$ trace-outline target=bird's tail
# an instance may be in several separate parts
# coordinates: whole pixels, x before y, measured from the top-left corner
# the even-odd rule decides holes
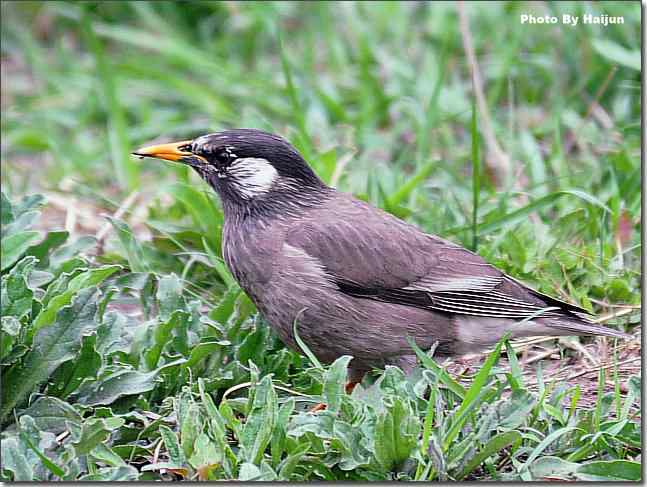
[[[593,335],[613,337],[613,338],[628,339],[632,338],[632,335],[607,327],[595,323],[584,318],[574,317],[561,317],[559,318],[545,318],[540,320],[542,324],[550,328],[561,331],[560,335]]]

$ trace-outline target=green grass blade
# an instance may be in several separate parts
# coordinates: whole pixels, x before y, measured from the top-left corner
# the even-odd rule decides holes
[[[523,373],[520,365],[515,351],[509,341],[506,341],[506,348],[507,356],[510,367],[511,374],[513,385],[512,383],[513,387],[521,388],[524,384]]]
[[[97,79],[105,110],[108,115],[108,128],[110,155],[119,182],[122,188],[134,189],[138,186],[140,167],[130,156],[132,148],[129,140],[127,126],[124,110],[119,99],[114,71],[108,62],[101,44],[94,31],[91,18],[87,13],[82,16],[82,30],[85,41],[89,46],[94,56],[98,74]]]
[[[298,322],[301,315],[305,310],[305,307],[297,316],[294,321],[293,326],[293,331],[295,340],[301,349],[315,367],[319,369],[323,369],[322,365],[314,354],[300,337],[298,331]]]
[[[488,458],[498,453],[508,447],[521,442],[522,438],[521,434],[517,431],[510,431],[498,434],[491,438],[486,444],[469,462],[455,480],[460,480],[464,478],[468,475],[484,462]]]
[[[460,398],[464,399],[466,392],[463,386],[454,380],[444,369],[437,365],[435,361],[419,348],[415,342],[409,337],[407,337],[407,341],[414,351],[417,357],[418,357],[425,367],[431,370],[445,386]]]
[[[312,159],[312,144],[308,135],[305,112],[299,97],[299,93],[293,81],[292,69],[290,65],[282,39],[279,36],[279,46],[281,59],[281,63],[285,80],[287,93],[292,109],[292,114],[296,120],[299,133],[299,147],[303,152],[307,161]]]
[[[579,428],[572,426],[567,426],[554,431],[540,442],[532,451],[521,469],[527,470],[534,460],[549,446],[562,436]]]
[[[481,164],[479,152],[479,144],[480,142],[477,124],[477,115],[476,100],[473,98],[472,107],[471,129],[472,147],[471,145],[472,158],[472,250],[476,252],[478,247],[478,234],[477,227],[481,185]]]
[[[422,165],[412,177],[408,179],[406,183],[401,186],[398,190],[388,197],[389,204],[393,207],[403,203],[404,201],[412,192],[415,189],[428,178],[431,173],[438,164],[435,160]]]
[[[470,387],[467,391],[459,408],[454,415],[454,420],[450,429],[445,436],[443,443],[443,450],[448,451],[449,447],[462,428],[467,418],[467,413],[475,408],[478,403],[478,399],[485,391],[485,386],[487,383],[491,370],[498,361],[501,351],[503,345],[508,337],[504,337],[498,343],[495,348],[488,356],[486,360],[476,376]]]

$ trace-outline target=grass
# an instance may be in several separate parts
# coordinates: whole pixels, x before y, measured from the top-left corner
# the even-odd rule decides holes
[[[641,475],[640,278],[640,12],[639,3],[492,3],[486,8],[465,4],[490,126],[477,107],[456,6],[452,3],[139,2],[2,2],[2,366],[2,477],[6,480],[156,480],[160,479],[325,480],[639,480]],[[420,366],[410,378],[394,367],[373,373],[351,396],[343,394],[348,356],[321,367],[308,353],[286,350],[230,276],[220,256],[221,209],[213,193],[187,168],[131,160],[129,150],[154,141],[180,140],[227,127],[258,127],[289,137],[325,180],[429,231],[474,248],[491,263],[540,290],[592,310],[608,325],[633,333],[636,339],[621,342],[576,338],[503,342],[483,356],[439,363],[419,349]],[[546,14],[598,13],[625,16],[625,25],[529,26],[518,23],[520,13]],[[505,178],[491,148],[493,139],[512,162]],[[314,416],[305,411],[321,400],[329,409]]]

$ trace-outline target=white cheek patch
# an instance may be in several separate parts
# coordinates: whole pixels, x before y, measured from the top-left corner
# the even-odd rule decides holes
[[[227,170],[227,176],[230,182],[243,197],[249,199],[261,194],[269,192],[278,176],[278,172],[270,162],[263,158],[240,158],[235,160]]]

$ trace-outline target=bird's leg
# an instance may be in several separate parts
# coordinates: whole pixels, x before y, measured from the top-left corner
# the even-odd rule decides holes
[[[346,383],[345,388],[345,392],[350,395],[359,382],[360,381],[355,381],[351,380]],[[326,404],[322,403],[319,403],[309,410],[309,412],[313,413],[321,411],[326,409],[327,408]]]
[[[345,390],[346,394],[350,395],[353,391],[355,387],[359,384],[360,381],[353,381],[351,380],[347,382],[345,386]]]
[[[319,403],[317,404],[309,410],[310,413],[314,413],[325,410],[327,408],[326,404],[322,403]]]

